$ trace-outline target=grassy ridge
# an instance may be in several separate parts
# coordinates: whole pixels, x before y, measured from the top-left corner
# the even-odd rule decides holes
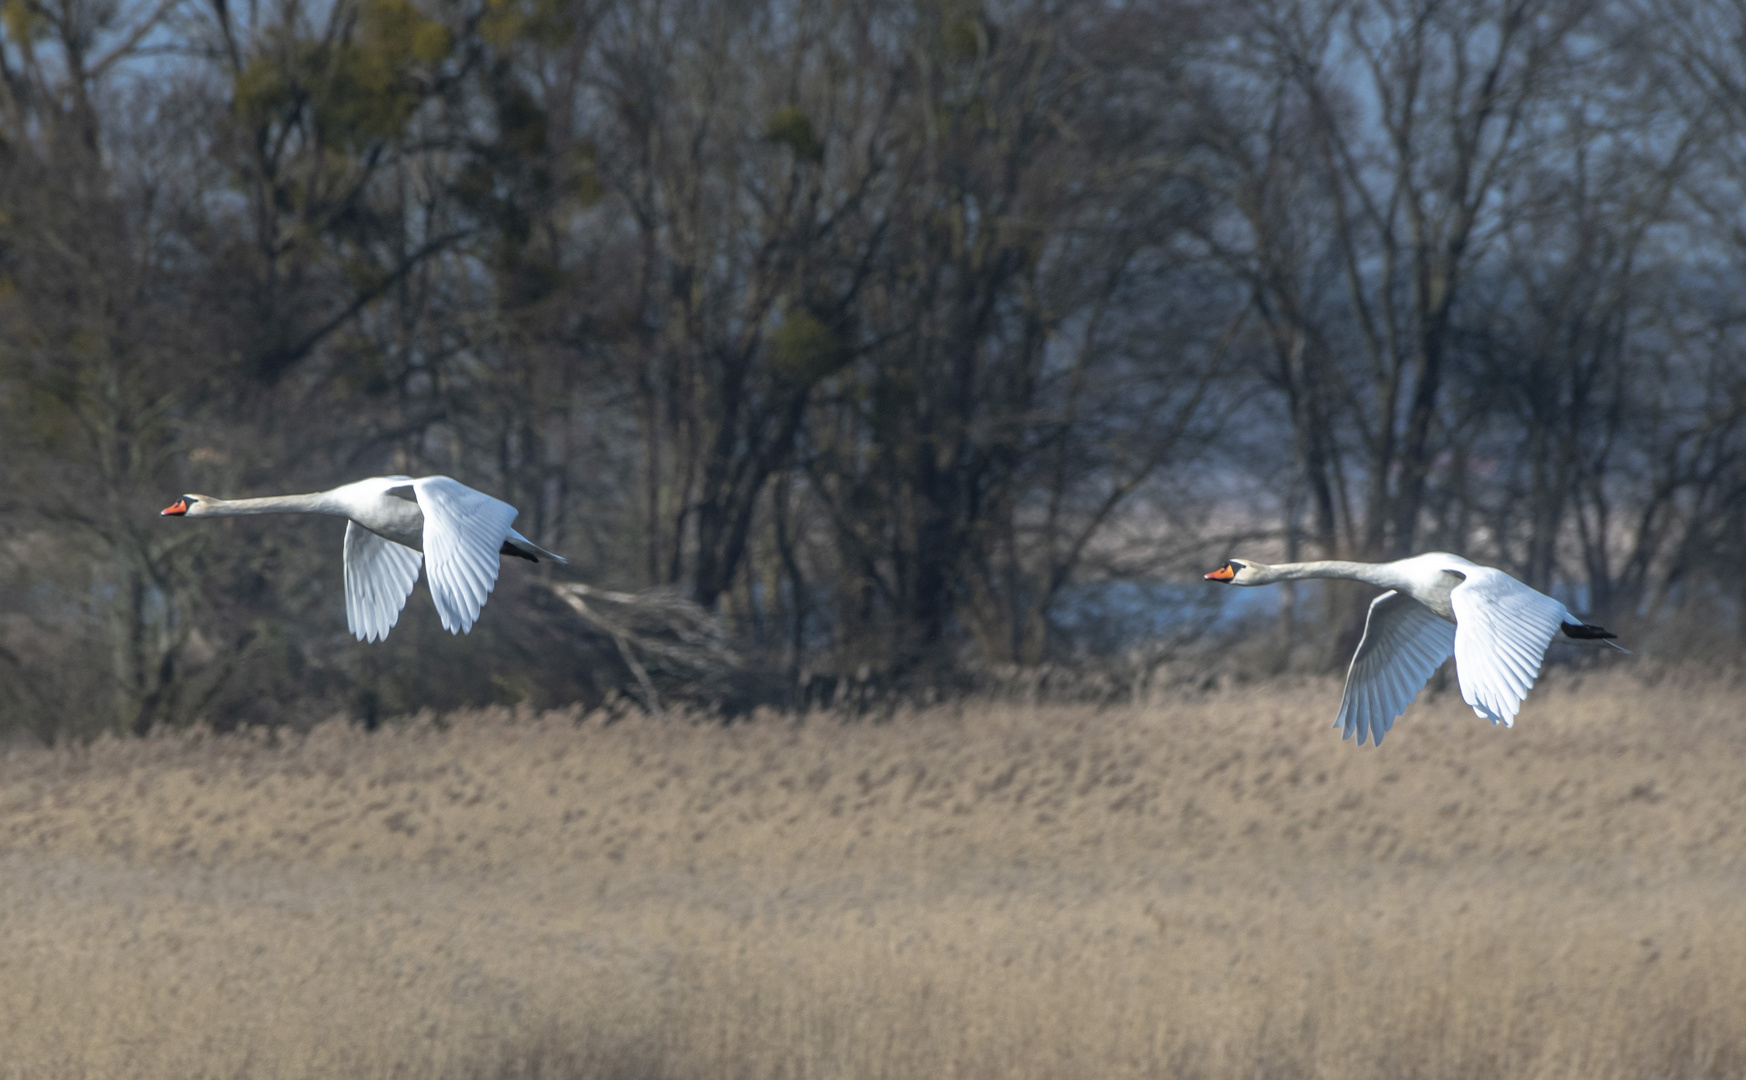
[[[0,773],[0,1077],[759,1077],[1368,1076],[1724,1077],[1746,1072],[1746,723],[1746,696],[1717,683],[1650,688],[1613,678],[1553,686],[1534,698],[1514,733],[1486,726],[1450,696],[1417,705],[1380,750],[1357,750],[1328,730],[1338,690],[1326,682],[1236,690],[1136,711],[971,708],[901,716],[883,725],[764,719],[736,728],[483,711],[369,735],[335,724],[286,742],[192,735],[7,754]]]

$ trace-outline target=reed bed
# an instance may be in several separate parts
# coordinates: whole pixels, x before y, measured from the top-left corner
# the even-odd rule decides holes
[[[820,1078],[929,1077],[1723,1078],[1746,1073],[1746,690],[1712,678],[1645,684],[1616,676],[1554,679],[1531,699],[1515,731],[1491,728],[1447,693],[1417,704],[1380,749],[1357,749],[1329,729],[1339,688],[1323,680],[1236,687],[1134,710],[976,706],[905,713],[880,723],[763,715],[736,725],[493,710],[415,719],[371,734],[337,720],[299,736],[179,734],[61,749],[15,748],[0,758],[0,1077],[39,1078]]]

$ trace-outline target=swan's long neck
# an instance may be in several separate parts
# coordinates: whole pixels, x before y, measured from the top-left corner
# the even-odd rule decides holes
[[[236,516],[283,513],[323,513],[344,515],[345,511],[329,492],[229,500],[200,497],[197,516]]]
[[[1386,587],[1397,587],[1399,575],[1390,574],[1388,564],[1375,564],[1336,560],[1324,560],[1254,567],[1256,576],[1252,579],[1256,585],[1286,581],[1312,579],[1351,579]]]

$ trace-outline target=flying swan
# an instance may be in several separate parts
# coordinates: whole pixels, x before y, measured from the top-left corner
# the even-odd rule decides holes
[[[230,500],[189,493],[161,512],[162,516],[208,517],[287,513],[327,514],[348,518],[344,549],[344,573],[348,629],[361,641],[383,641],[396,623],[425,560],[431,595],[444,628],[455,634],[470,631],[496,581],[502,554],[537,561],[542,556],[564,564],[567,560],[536,545],[511,527],[517,509],[446,476],[369,478],[319,493]]]
[[[1335,726],[1364,746],[1367,734],[1377,745],[1440,665],[1454,654],[1463,698],[1481,718],[1510,726],[1538,675],[1545,650],[1556,635],[1618,648],[1610,631],[1574,620],[1564,605],[1497,570],[1448,553],[1436,552],[1388,563],[1317,561],[1273,566],[1234,558],[1204,576],[1206,580],[1241,586],[1256,586],[1286,581],[1325,578],[1358,580],[1388,589],[1370,604],[1364,634],[1350,665]]]

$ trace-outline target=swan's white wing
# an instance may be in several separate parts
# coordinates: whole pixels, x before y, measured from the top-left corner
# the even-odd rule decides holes
[[[1547,645],[1569,616],[1564,605],[1491,567],[1462,568],[1467,580],[1452,590],[1450,599],[1457,621],[1455,653],[1463,698],[1481,717],[1513,727],[1513,720],[1538,675]]]
[[[1458,628],[1408,596],[1392,590],[1377,597],[1369,608],[1364,635],[1349,668],[1341,706],[1334,726],[1343,729],[1343,739],[1356,735],[1361,747],[1368,736],[1378,745],[1397,717],[1409,706],[1435,671],[1454,651]]]
[[[348,520],[344,551],[344,574],[348,628],[361,641],[383,640],[395,624],[417,580],[422,557],[418,551],[382,537]]]
[[[423,547],[427,559],[426,570],[431,592],[444,628],[456,634],[470,630],[495,583],[500,567],[500,549],[518,512],[509,504],[440,475],[413,480],[412,485],[424,518]]]

